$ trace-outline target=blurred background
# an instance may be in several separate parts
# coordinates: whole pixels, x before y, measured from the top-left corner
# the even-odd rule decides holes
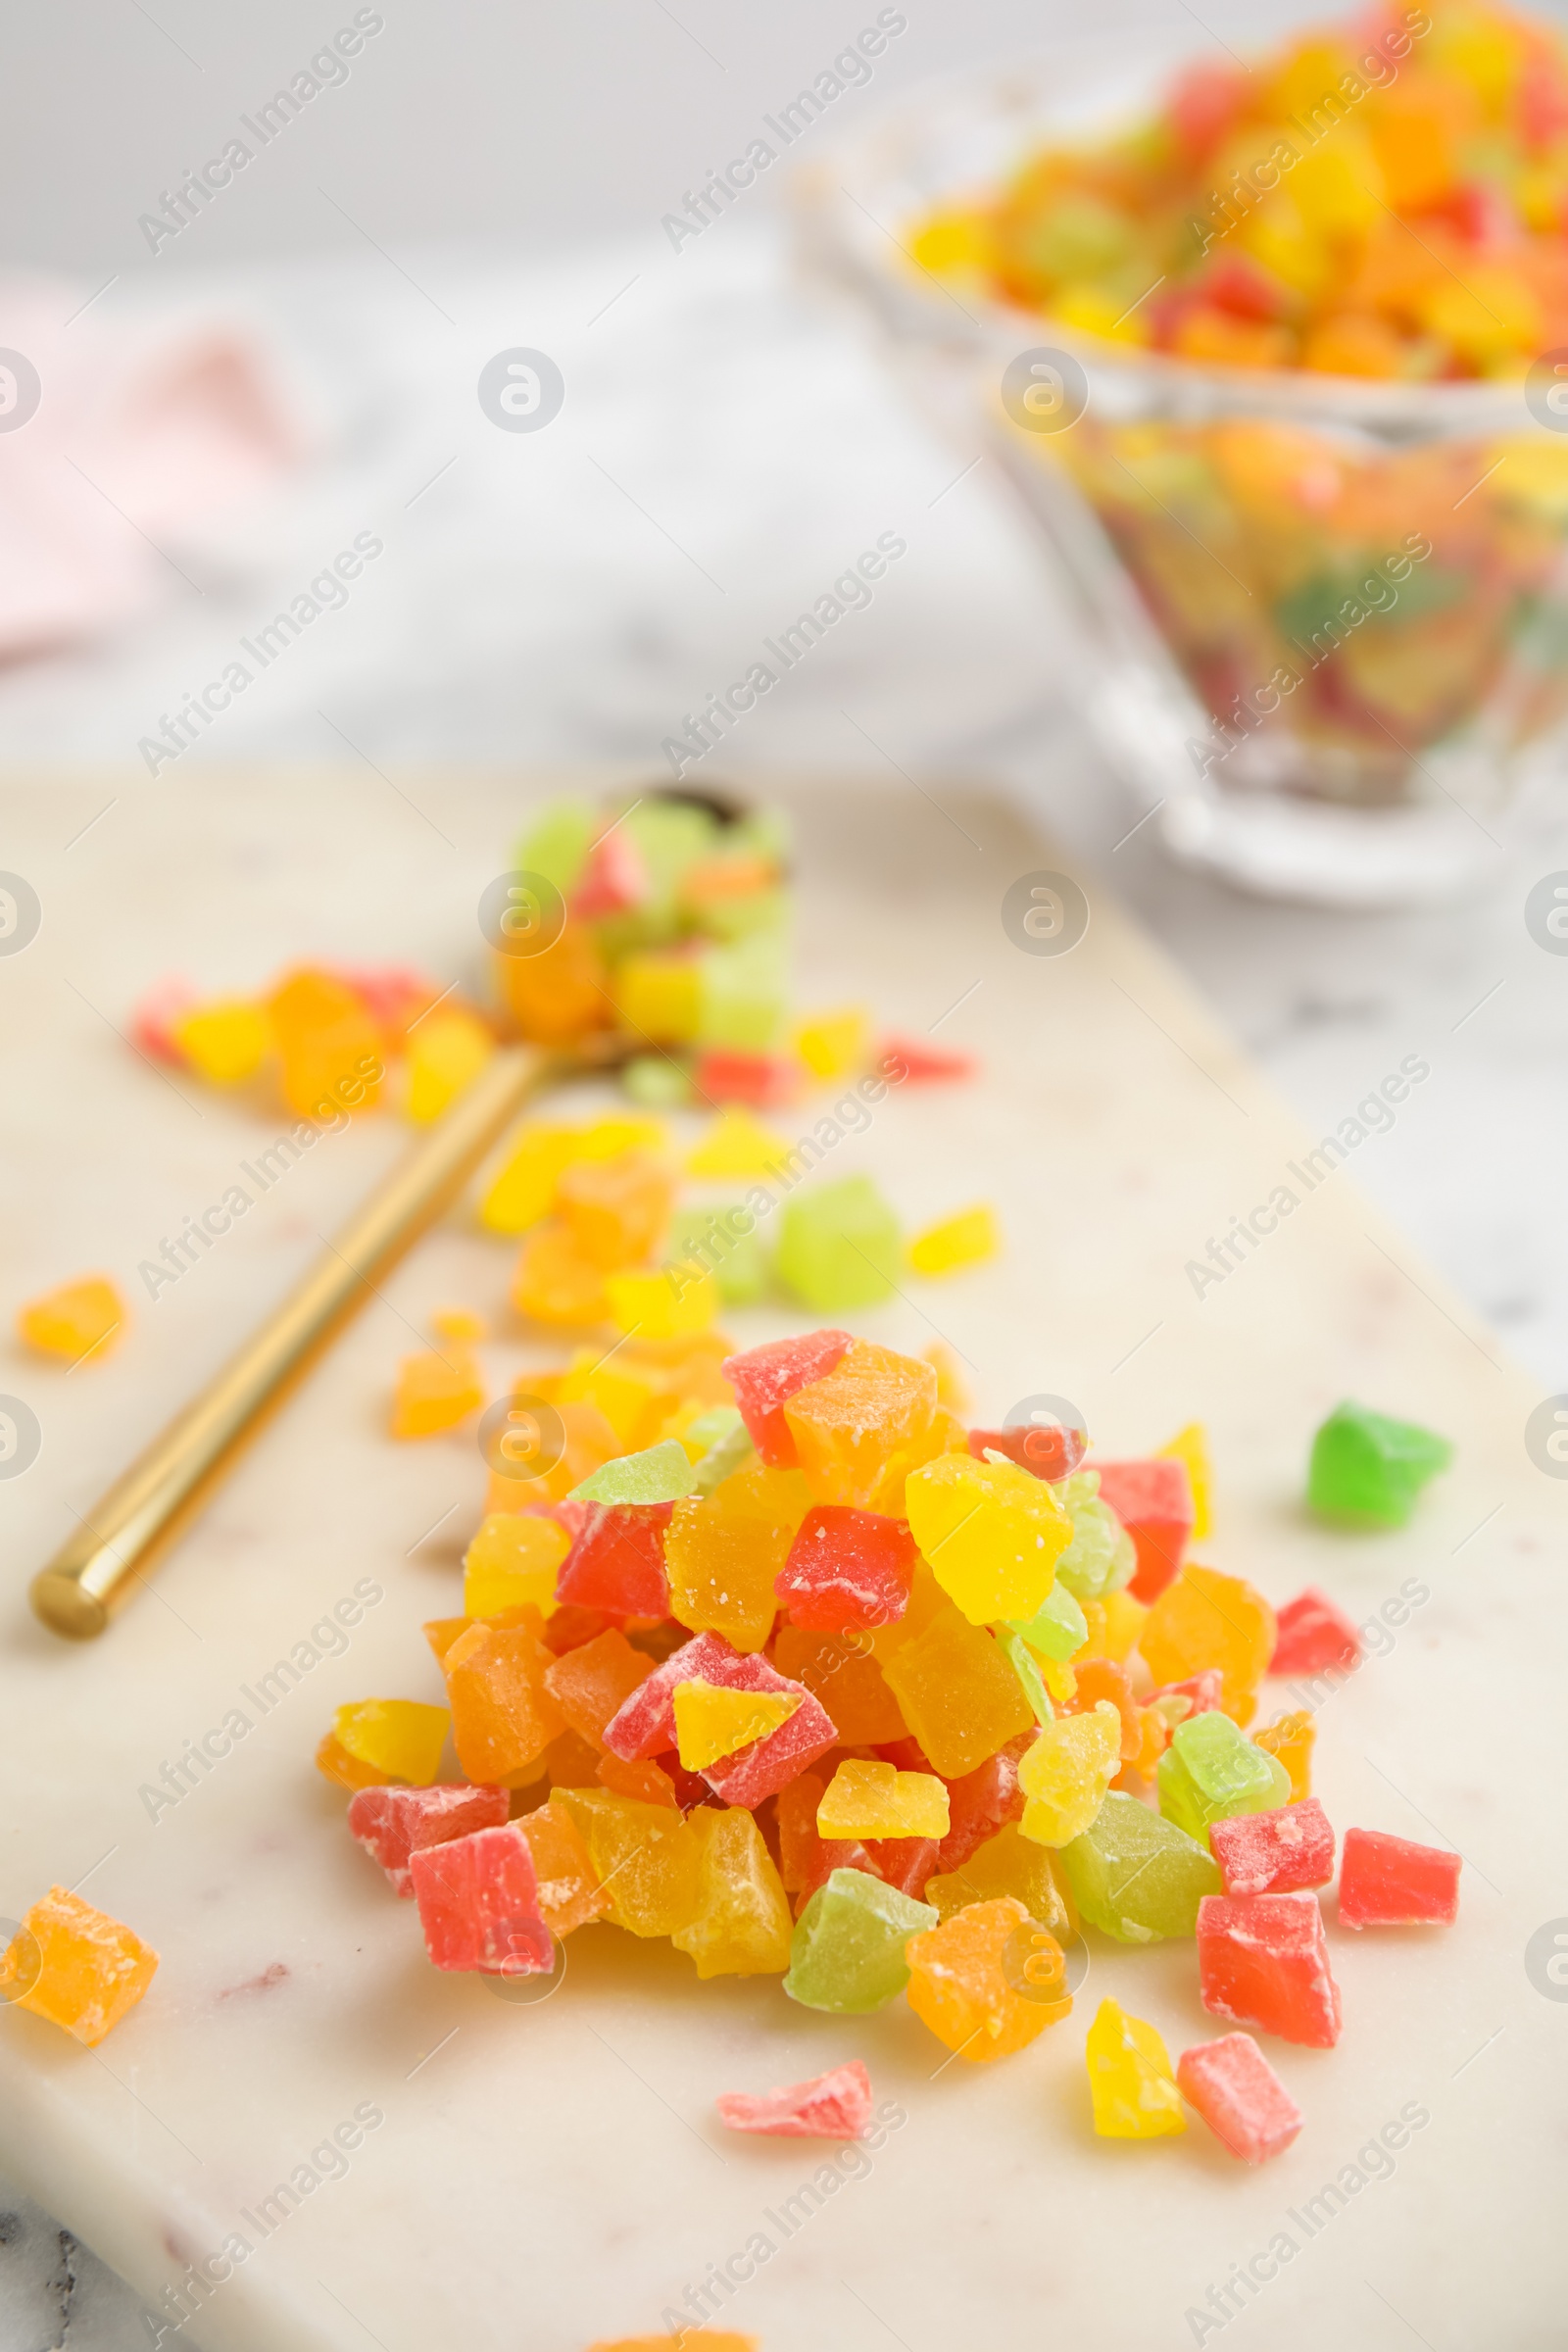
[[[1073,620],[992,456],[944,430],[856,306],[799,264],[791,178],[906,89],[1027,54],[1226,57],[1266,44],[1307,12],[1254,1],[1102,0],[1092,25],[1067,1],[798,0],[785,12],[715,0],[594,0],[591,8],[283,0],[267,11],[215,11],[185,0],[81,0],[18,13],[0,101],[0,346],[34,365],[51,398],[0,445],[0,776],[103,780],[98,824],[133,841],[138,809],[174,766],[245,772],[259,794],[280,762],[385,774],[384,825],[418,830],[474,766],[534,772],[613,760],[667,773],[666,740],[881,532],[904,537],[908,554],[702,769],[758,786],[787,770],[1001,782],[1131,904],[1318,1134],[1411,1052],[1430,1058],[1435,1082],[1356,1157],[1354,1175],[1548,1390],[1568,1383],[1568,1251],[1554,1188],[1567,1141],[1568,964],[1526,930],[1527,894],[1568,860],[1568,811],[1559,777],[1538,782],[1511,813],[1501,858],[1442,907],[1353,914],[1247,897],[1173,863],[1098,753],[1083,720]],[[90,2259],[28,2212],[0,2229],[0,2347],[142,2343],[127,2313],[81,2302]],[[720,217],[674,236],[667,222],[868,24],[889,36],[872,66]],[[548,431],[500,430],[486,366],[515,349],[547,354],[565,391]],[[200,726],[173,722],[277,613],[317,608]]]

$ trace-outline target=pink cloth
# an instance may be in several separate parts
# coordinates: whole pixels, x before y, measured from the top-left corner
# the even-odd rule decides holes
[[[214,512],[271,481],[301,455],[302,435],[255,342],[221,325],[134,325],[81,309],[82,293],[47,279],[0,277],[0,368],[7,353],[21,354],[36,372],[41,389],[35,413],[11,430],[0,400],[0,661],[14,660],[104,633],[158,599],[179,575],[159,550],[183,563],[181,534]]]

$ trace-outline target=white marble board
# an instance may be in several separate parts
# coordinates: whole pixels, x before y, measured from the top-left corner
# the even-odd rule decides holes
[[[1425,1595],[1319,1717],[1317,1785],[1333,1817],[1462,1848],[1462,1917],[1451,1933],[1352,1936],[1329,1927],[1347,2025],[1335,2053],[1270,2049],[1308,2119],[1295,2149],[1255,2176],[1203,2132],[1142,2148],[1093,2138],[1081,2053],[1093,2001],[1109,1990],[1180,2047],[1210,2034],[1189,1947],[1127,1952],[1098,1939],[1075,2016],[999,2068],[952,2063],[905,2008],[845,2022],[794,2008],[770,1980],[699,1985],[684,1957],[599,1927],[574,1937],[560,1993],[521,2007],[424,1964],[416,1922],[352,1847],[311,1752],[336,1702],[371,1692],[440,1697],[419,1621],[457,1607],[459,1556],[484,1489],[471,1435],[397,1448],[382,1434],[391,1368],[437,1303],[470,1301],[495,1316],[494,1384],[546,1355],[506,1315],[507,1251],[456,1216],[406,1262],[104,1642],[68,1648],[30,1623],[24,1582],[129,1454],[225,1353],[406,1140],[391,1119],[326,1139],[97,1366],[51,1372],[0,1339],[0,1387],[32,1401],[45,1433],[35,1467],[1,1486],[0,1708],[7,1763],[0,1909],[14,1918],[53,1879],[76,1884],[163,1952],[152,1994],[95,2055],[15,2009],[0,2017],[0,2165],[159,2306],[186,2265],[240,2233],[252,2249],[182,2332],[213,2352],[566,2351],[643,2331],[761,2230],[776,2244],[723,2309],[770,2352],[1083,2342],[1112,2352],[1243,2336],[1271,2347],[1502,2344],[1526,2352],[1560,2342],[1563,2004],[1526,1971],[1529,1938],[1568,1907],[1562,1861],[1563,1487],[1532,1465],[1523,1435],[1538,1395],[1336,1171],[1228,1278],[1197,1298],[1186,1263],[1283,1182],[1304,1140],[1187,991],[1086,874],[1094,919],[1072,955],[1025,956],[1004,933],[1000,901],[1016,876],[1060,861],[1007,808],[955,788],[932,797],[860,780],[800,796],[802,976],[810,1002],[865,996],[888,1024],[979,1051],[979,1083],[894,1096],[830,1163],[874,1171],[908,1221],[989,1197],[1008,1235],[1000,1262],[861,1316],[869,1335],[913,1347],[939,1331],[968,1359],[984,1415],[1044,1390],[1077,1399],[1103,1448],[1140,1450],[1201,1415],[1219,1467],[1218,1524],[1202,1555],[1283,1599],[1311,1579],[1369,1620],[1412,1579]],[[0,965],[6,1300],[100,1263],[136,1295],[136,1266],[277,1130],[277,1117],[167,1081],[115,1034],[145,985],[172,969],[212,986],[250,987],[291,955],[415,958],[452,975],[477,969],[473,905],[545,779],[228,774],[4,790],[2,863],[33,881],[45,912],[35,943]],[[1454,1434],[1459,1457],[1403,1535],[1348,1538],[1310,1525],[1298,1505],[1309,1431],[1344,1392]],[[857,2054],[907,2119],[788,2238],[772,2216],[832,2152],[721,2133],[713,2094],[793,2079]],[[385,1595],[198,1788],[153,1822],[137,1791],[367,1576]],[[267,2237],[243,2219],[363,2105],[384,2119]],[[1284,2232],[1296,2245],[1234,2317],[1205,2329],[1190,2314]],[[1407,2109],[1426,2115],[1391,2158],[1355,2158]],[[803,1323],[774,1308],[733,1319],[743,1343]],[[1305,2203],[1338,2180],[1344,2207],[1309,2230]]]

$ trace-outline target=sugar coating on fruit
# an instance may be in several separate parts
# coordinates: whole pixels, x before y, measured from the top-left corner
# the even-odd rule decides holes
[[[1257,2165],[1285,2151],[1298,2135],[1304,2119],[1253,2038],[1245,2033],[1235,2033],[1186,2050],[1177,2061],[1176,2078],[1180,2091],[1234,2157]]]
[[[910,1974],[906,1995],[913,2011],[947,2048],[969,2063],[986,2063],[1019,2051],[1071,2010],[1062,1946],[1014,1897],[1004,1895],[971,1904],[911,1938],[905,1950]]]
[[[1204,1839],[1211,1823],[1237,1815],[1271,1811],[1289,1800],[1290,1776],[1279,1760],[1250,1740],[1226,1713],[1216,1710],[1196,1715],[1177,1725],[1156,1771],[1160,1812],[1199,1840]]]
[[[778,1730],[801,1705],[803,1693],[736,1690],[696,1679],[676,1684],[672,1699],[677,1748],[683,1768],[697,1772]]]
[[[829,2138],[841,2141],[859,2140],[870,2128],[873,2092],[864,2063],[854,2059],[814,2078],[760,2093],[721,2093],[714,2102],[721,2119],[730,2130],[777,2136]]]
[[[1334,1831],[1317,1799],[1311,1797],[1272,1810],[1250,1812],[1211,1822],[1208,1841],[1223,1874],[1225,1893],[1236,1895],[1290,1891],[1325,1886],[1333,1875],[1335,1846]]]
[[[794,1339],[776,1342],[726,1358],[721,1369],[731,1383],[742,1417],[762,1461],[774,1467],[798,1467],[795,1441],[783,1414],[786,1401],[803,1388],[825,1377],[838,1364],[853,1343],[850,1334],[836,1329],[824,1329]]]
[[[935,1910],[903,1894],[880,1880],[855,1869],[836,1869],[804,1907],[794,1931],[784,1989],[793,1999],[808,2007],[857,2015],[882,2008],[905,1989],[909,1978],[905,1949],[910,1936],[939,1923]]]
[[[1011,1463],[977,1460],[965,1452],[942,1455],[910,1473],[905,1488],[905,1509],[913,1538],[941,1585],[973,1625],[1033,1617],[1044,1603],[1054,1581],[1056,1561],[1071,1541],[1072,1526],[1048,1485]]]
[[[1342,1853],[1338,1912],[1340,1925],[1351,1928],[1452,1924],[1458,1915],[1458,1886],[1463,1858],[1456,1852],[1435,1848],[1385,1834],[1353,1828],[1346,1832]]]
[[[1063,1848],[1090,1827],[1100,1810],[1110,1783],[1120,1769],[1121,1724],[1117,1709],[1107,1701],[1098,1701],[1092,1712],[1059,1717],[1044,1726],[1037,1740],[1020,1761],[1018,1775],[1026,1799],[1020,1826],[1025,1837],[1045,1845]]]
[[[816,1826],[823,1838],[942,1838],[950,1827],[949,1788],[936,1774],[900,1770],[891,1762],[851,1758],[840,1763],[818,1808]]]
[[[1164,2041],[1152,2024],[1126,2013],[1114,1999],[1102,2000],[1087,2034],[1086,2054],[1095,2131],[1101,2136],[1145,2139],[1178,2133],[1186,2130],[1186,2119]]]
[[[144,1996],[159,1964],[159,1955],[128,1928],[74,1892],[57,1886],[29,1907],[0,1960],[0,2001],[29,2010],[90,2047],[96,2046]]]
[[[412,1899],[414,1892],[410,1862],[411,1852],[482,1828],[502,1826],[508,1819],[509,1793],[499,1787],[451,1785],[436,1787],[375,1787],[356,1791],[348,1807],[349,1832],[381,1868],[400,1897]]]
[[[1201,1999],[1211,2011],[1308,2046],[1333,2047],[1341,2031],[1340,1993],[1332,1974],[1322,1918],[1315,1894],[1303,1891],[1242,1896],[1208,1895],[1200,1905],[1197,1929]]]
[[[539,1914],[536,1877],[529,1845],[517,1827],[509,1825],[481,1829],[412,1852],[409,1866],[428,1954],[435,1967],[450,1971],[474,1971],[511,1977],[548,1972],[554,1965],[554,1942]]]

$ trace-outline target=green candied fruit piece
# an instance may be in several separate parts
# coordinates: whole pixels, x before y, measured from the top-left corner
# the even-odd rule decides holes
[[[1033,1619],[1008,1621],[1011,1630],[1033,1650],[1063,1664],[1085,1644],[1089,1635],[1088,1622],[1075,1595],[1059,1582],[1059,1578]]]
[[[1423,1485],[1450,1463],[1453,1448],[1448,1441],[1415,1424],[1397,1420],[1347,1400],[1336,1407],[1314,1435],[1309,1467],[1307,1496],[1310,1507],[1326,1517],[1357,1519],[1391,1527],[1406,1524]]]
[[[1054,1712],[1031,1649],[1019,1633],[1007,1625],[1000,1625],[993,1629],[998,1644],[1009,1662],[1039,1724],[1043,1726],[1054,1720]]]
[[[686,1429],[686,1440],[706,1447],[696,1462],[693,1491],[705,1497],[755,1453],[755,1445],[736,1407],[715,1407],[699,1417]]]
[[[682,1445],[672,1438],[639,1451],[613,1458],[581,1482],[571,1491],[570,1499],[612,1505],[651,1505],[679,1500],[694,1492],[695,1469]]]
[[[690,1071],[684,1062],[662,1054],[632,1056],[622,1068],[622,1084],[629,1099],[649,1108],[662,1109],[687,1106],[693,1099]]]
[[[540,874],[564,896],[568,894],[578,880],[597,828],[603,824],[592,804],[579,798],[560,799],[547,805],[524,833],[514,854],[519,870]]]
[[[895,1290],[903,1259],[903,1239],[898,1219],[869,1176],[859,1175],[814,1186],[787,1201],[783,1213],[775,1265],[779,1280],[815,1312],[832,1315],[878,1303]]]
[[[1064,195],[1038,217],[1025,231],[1025,254],[1030,268],[1055,280],[1072,280],[1098,276],[1126,259],[1135,234],[1126,216],[1093,195]]]
[[[940,1924],[936,1908],[913,1900],[880,1880],[854,1869],[835,1869],[803,1909],[792,1936],[790,1968],[783,1980],[784,1991],[802,2005],[834,2012],[862,2014],[879,2009],[905,1988],[910,1976],[904,1954],[909,1936]]]
[[[1121,1941],[1144,1943],[1159,1938],[1194,1936],[1200,1898],[1223,1891],[1220,1870],[1204,1846],[1131,1795],[1110,1791],[1089,1829],[1058,1851],[1082,1919]]]
[[[648,879],[651,898],[662,910],[673,903],[682,876],[692,864],[712,855],[721,831],[711,812],[695,804],[649,793],[627,809],[620,822],[639,856]]]
[[[700,1046],[749,1052],[765,1052],[775,1044],[784,1020],[788,988],[782,938],[760,932],[732,944],[710,946],[701,958],[700,1003],[697,1041]]]
[[[1178,1725],[1157,1768],[1159,1813],[1197,1840],[1206,1843],[1209,1823],[1237,1815],[1273,1810],[1290,1802],[1291,1778],[1279,1760],[1250,1741],[1230,1717],[1215,1709],[1189,1718]]]
[[[1073,1539],[1055,1563],[1055,1580],[1080,1601],[1102,1598],[1106,1592],[1124,1586],[1136,1570],[1136,1549],[1112,1508],[1099,1499],[1099,1472],[1084,1469],[1052,1486],[1052,1493],[1073,1521]]]
[[[771,1274],[769,1256],[759,1230],[739,1234],[725,1220],[729,1211],[740,1208],[739,1201],[676,1212],[664,1252],[667,1263],[690,1262],[712,1271],[722,1298],[730,1305],[755,1304],[767,1295]]]

